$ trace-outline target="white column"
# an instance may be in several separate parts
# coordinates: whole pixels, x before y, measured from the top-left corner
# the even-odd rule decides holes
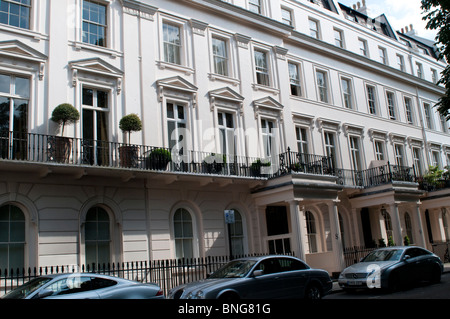
[[[389,205],[390,209],[392,223],[393,231],[393,238],[395,245],[402,245],[403,243],[402,233],[400,220],[398,208],[398,204],[394,203]]]
[[[336,270],[341,272],[345,267],[345,263],[343,251],[342,241],[339,222],[337,203],[340,201],[334,200],[327,203],[329,209],[330,223],[332,239],[332,249],[334,254]]]
[[[292,249],[297,257],[305,261],[306,256],[305,255],[307,250],[305,236],[306,224],[304,216],[304,211],[300,209],[299,201],[294,200],[289,202],[290,206],[290,211],[292,230],[292,244],[291,242]]]
[[[420,203],[419,201],[416,205],[415,223],[417,231],[415,232],[416,234],[417,245],[422,247],[426,248],[426,246],[425,235],[423,229],[422,220],[420,210]]]

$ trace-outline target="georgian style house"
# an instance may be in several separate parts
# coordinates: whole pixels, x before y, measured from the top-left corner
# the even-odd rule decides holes
[[[68,265],[262,253],[293,253],[313,266],[337,273],[345,267],[344,248],[392,242],[401,245],[407,236],[411,243],[431,249],[435,243],[449,241],[450,189],[444,175],[437,183],[424,178],[431,165],[441,169],[450,164],[449,124],[432,107],[446,91],[435,82],[446,64],[437,59],[433,45],[415,35],[414,30],[394,31],[385,16],[368,17],[364,6],[351,8],[332,0],[30,0],[3,0],[0,7],[0,269],[52,265]],[[80,118],[63,129],[50,119],[54,108],[66,102],[77,108]],[[119,123],[123,116],[134,113],[142,120],[142,130],[130,134],[120,131]],[[234,211],[234,218],[228,226],[224,211]],[[62,139],[69,141],[62,150]]]

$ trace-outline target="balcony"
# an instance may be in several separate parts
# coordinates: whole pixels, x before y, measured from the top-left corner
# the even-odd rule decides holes
[[[31,133],[13,132],[1,132],[0,137],[0,160],[6,162],[39,163],[62,167],[76,167],[115,168],[125,170],[148,172],[165,172],[177,174],[184,174],[208,176],[216,176],[257,179],[271,179],[290,174],[306,176],[317,175],[336,177],[336,184],[348,187],[358,187],[367,188],[397,181],[412,182],[416,181],[413,168],[388,164],[362,171],[334,168],[332,158],[327,156],[309,154],[293,152],[288,148],[286,152],[264,159],[241,156],[217,154],[207,152],[179,150],[174,152],[166,148],[141,145],[132,145],[107,141],[63,137]]]
[[[269,179],[293,172],[300,172],[323,175],[332,175],[333,171],[329,165],[330,161],[328,157],[306,154],[300,154],[289,151],[268,159],[264,159],[241,156],[217,154],[205,152],[180,150],[174,151],[166,148],[141,145],[132,145],[107,141],[63,137],[31,133],[13,132],[1,132],[0,137],[0,160],[7,162],[38,163],[64,167],[77,167],[116,168],[126,170],[163,172],[202,175],[215,175],[231,177],[258,179]]]

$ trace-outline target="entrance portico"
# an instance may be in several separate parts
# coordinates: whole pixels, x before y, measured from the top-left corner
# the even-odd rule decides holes
[[[338,211],[338,193],[342,190],[342,186],[336,184],[336,179],[332,176],[320,176],[305,174],[291,174],[267,181],[264,187],[257,189],[252,193],[259,217],[260,223],[259,233],[261,245],[261,252],[280,253],[292,252],[298,257],[306,261],[310,266],[323,268],[330,272],[339,272],[345,267],[343,254],[343,250]],[[286,228],[280,225],[274,230],[273,223],[285,224]]]

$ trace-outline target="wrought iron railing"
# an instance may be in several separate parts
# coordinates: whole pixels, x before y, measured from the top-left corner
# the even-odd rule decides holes
[[[345,186],[371,187],[395,181],[403,181],[412,182],[417,181],[413,167],[391,165],[389,162],[385,165],[360,171],[344,169],[334,167],[332,158],[328,156],[292,152],[289,148],[286,152],[264,159],[243,156],[219,154],[181,149],[176,150],[160,147],[141,145],[133,145],[107,141],[64,137],[31,133],[15,132],[0,132],[0,159],[81,166],[97,166],[156,171],[166,171],[180,173],[217,175],[256,178],[275,178],[287,174],[298,173],[335,176],[338,184]]]

